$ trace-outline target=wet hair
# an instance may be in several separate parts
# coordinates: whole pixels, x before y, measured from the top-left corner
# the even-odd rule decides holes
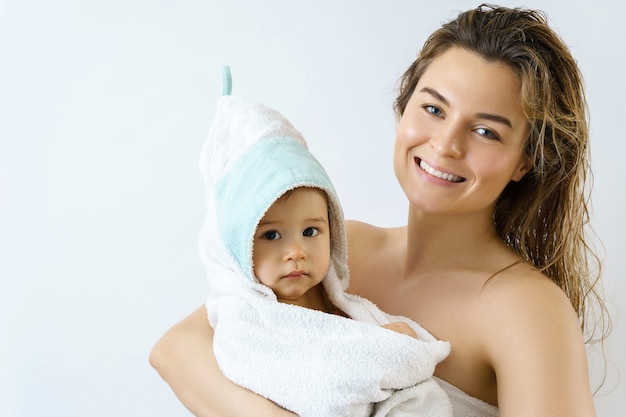
[[[395,115],[400,118],[420,78],[433,60],[451,47],[459,47],[477,54],[488,61],[507,64],[520,80],[522,108],[530,126],[530,132],[525,142],[524,153],[533,162],[531,170],[518,182],[511,181],[502,192],[495,205],[494,220],[496,231],[505,243],[516,251],[519,256],[554,281],[566,294],[579,317],[588,342],[604,340],[608,334],[610,326],[607,310],[600,295],[598,285],[601,269],[600,260],[587,237],[590,232],[588,208],[591,182],[589,147],[588,115],[582,76],[576,62],[565,44],[549,26],[544,13],[534,10],[514,9],[482,4],[477,8],[462,13],[435,31],[427,40],[417,58],[399,80],[399,93],[394,104]]]

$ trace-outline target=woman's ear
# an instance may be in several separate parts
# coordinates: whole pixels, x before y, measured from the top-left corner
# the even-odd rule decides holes
[[[533,162],[529,156],[523,156],[520,161],[516,169],[513,173],[511,180],[517,182],[521,180],[530,170],[532,168]]]

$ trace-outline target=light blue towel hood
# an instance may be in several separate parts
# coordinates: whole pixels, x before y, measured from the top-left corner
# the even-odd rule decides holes
[[[336,192],[326,172],[314,156],[310,153],[302,136],[280,113],[257,102],[231,96],[231,85],[230,70],[226,67],[223,73],[224,83],[224,96],[220,98],[209,137],[210,148],[215,150],[214,166],[209,168],[214,185],[215,214],[220,236],[229,252],[249,280],[259,282],[253,272],[252,257],[254,233],[261,219],[274,202],[286,192],[299,187],[316,187],[326,192],[329,205],[329,217],[331,225],[331,266],[342,283],[341,287],[347,287],[346,240],[343,215]]]

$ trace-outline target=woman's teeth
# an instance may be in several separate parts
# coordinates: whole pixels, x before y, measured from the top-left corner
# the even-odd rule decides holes
[[[422,160],[419,160],[419,167],[431,175],[448,181],[457,183],[465,180],[461,177],[450,174],[444,173],[435,169],[426,163]]]

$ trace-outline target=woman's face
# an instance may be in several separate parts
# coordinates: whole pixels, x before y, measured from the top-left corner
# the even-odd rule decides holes
[[[524,157],[522,149],[530,128],[521,108],[520,82],[511,68],[501,63],[487,61],[475,53],[453,46],[433,60],[420,79],[407,105],[398,125],[394,153],[394,169],[399,182],[412,205],[424,212],[460,214],[483,212],[491,216],[496,200],[508,182],[520,180],[530,167],[530,161]]]

